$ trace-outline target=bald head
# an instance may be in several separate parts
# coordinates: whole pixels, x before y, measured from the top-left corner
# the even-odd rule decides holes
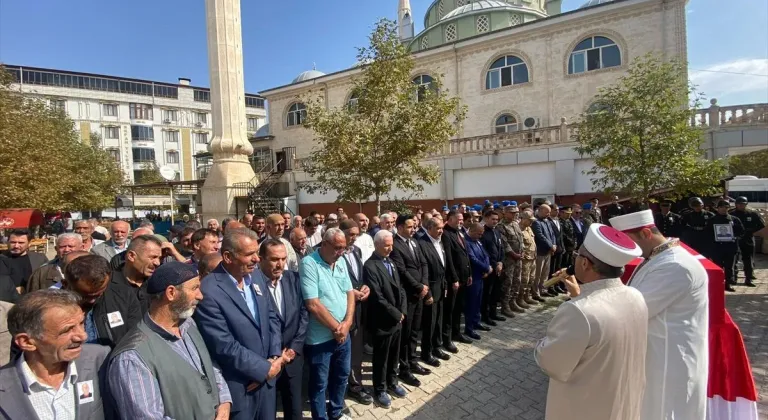
[[[144,228],[140,227],[133,231],[132,236],[132,238],[135,238],[139,236],[146,235],[152,235],[153,231],[147,228]]]
[[[231,230],[232,229],[237,229],[246,228],[246,226],[242,223],[238,221],[232,221],[228,223],[227,223],[224,229],[225,233]]]
[[[538,216],[541,218],[545,218],[549,216],[551,211],[551,210],[550,206],[546,204],[543,204],[538,207],[537,212]]]

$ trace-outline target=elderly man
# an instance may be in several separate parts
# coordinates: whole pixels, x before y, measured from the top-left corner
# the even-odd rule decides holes
[[[369,234],[373,237],[379,230],[383,230],[392,231],[395,224],[395,220],[390,213],[384,213],[379,216],[379,223],[370,230]]]
[[[364,264],[373,253],[374,249],[373,237],[367,233],[369,228],[369,218],[363,213],[358,213],[353,215],[352,219],[357,223],[360,231],[360,233],[355,241],[355,246],[361,249],[362,260]]]
[[[88,220],[78,220],[74,222],[74,232],[80,234],[82,238],[83,242],[83,250],[90,252],[96,246],[104,242],[104,241],[92,238],[93,227]]]
[[[422,317],[421,358],[426,364],[434,364],[433,359],[449,360],[450,356],[441,349],[442,337],[443,305],[448,292],[448,274],[452,262],[448,260],[449,256],[445,251],[443,235],[443,222],[438,218],[432,217],[427,219],[423,226],[428,234],[420,239],[420,246],[427,264],[430,293],[433,298],[432,304],[424,306]]]
[[[24,288],[31,276],[33,272],[43,265],[48,261],[44,255],[34,252],[29,251],[32,234],[28,229],[14,229],[9,232],[8,250],[0,255],[0,275],[4,274],[10,277],[19,294],[24,293]]]
[[[695,420],[706,418],[708,366],[708,277],[703,265],[674,239],[666,239],[655,226],[652,211],[646,210],[612,218],[611,223],[618,230],[625,232],[639,246],[646,261],[635,270],[628,284],[642,293],[648,308],[648,349],[646,363],[646,385],[641,419],[673,419]]]
[[[211,272],[221,263],[223,259],[220,253],[216,252],[207,254],[199,260],[197,265],[198,269],[201,279],[205,278]]]
[[[269,239],[260,245],[259,254],[260,260],[258,269],[254,272],[262,276],[271,297],[271,304],[275,309],[281,322],[282,346],[294,359],[285,367],[277,381],[277,390],[282,398],[283,418],[287,420],[302,420],[302,377],[304,362],[304,346],[309,318],[301,292],[301,285],[298,273],[284,269],[287,257],[285,246],[281,241],[274,239]]]
[[[73,233],[63,233],[57,237],[55,247],[56,253],[56,257],[33,272],[32,275],[26,285],[25,290],[27,293],[42,289],[46,289],[62,280],[63,278],[63,257],[71,252],[82,249],[82,239],[80,235]]]
[[[550,297],[551,295],[542,289],[544,281],[549,278],[550,270],[551,258],[557,251],[557,240],[555,234],[555,229],[549,219],[551,208],[545,204],[541,204],[536,211],[536,219],[531,226],[535,237],[537,252],[534,281],[531,287],[533,299],[540,302],[544,302],[546,300],[541,296]]]
[[[109,348],[85,343],[87,336],[83,328],[84,317],[79,297],[71,292],[53,289],[44,289],[24,295],[8,314],[8,327],[14,342],[22,350],[22,355],[0,369],[0,417],[7,419],[104,419],[99,371],[109,352]],[[79,398],[87,385],[93,395],[88,398]]]
[[[207,220],[206,225],[207,229],[213,230],[217,232],[221,231],[220,230],[220,225],[218,220],[214,218]]]
[[[107,406],[115,409],[111,414],[120,419],[209,419],[224,420],[229,418],[232,399],[221,372],[213,362],[192,316],[203,297],[200,290],[200,278],[194,266],[176,261],[163,264],[148,280],[147,292],[151,295],[151,304],[148,312],[139,323],[111,353],[107,375],[110,395]]]
[[[451,210],[446,217],[443,235],[445,239],[444,245],[446,253],[450,255],[448,260],[452,262],[451,270],[447,272],[450,285],[444,306],[443,330],[443,348],[452,353],[457,353],[458,350],[453,341],[469,344],[473,341],[462,334],[460,328],[461,315],[464,310],[464,304],[467,287],[471,282],[472,272],[466,246],[466,238],[463,228],[463,215],[455,210]]]
[[[392,405],[388,392],[398,398],[404,398],[407,394],[404,388],[398,384],[398,364],[402,324],[406,316],[407,308],[407,300],[405,291],[400,284],[398,271],[388,257],[393,248],[393,236],[391,232],[382,229],[375,237],[375,251],[371,258],[364,264],[362,275],[366,284],[371,288],[370,310],[377,315],[367,318],[368,329],[372,332],[373,350],[373,378],[375,402],[379,407],[388,408]]]
[[[546,337],[539,342],[534,353],[535,360],[550,379],[547,396],[546,419],[601,420],[639,420],[645,382],[645,366],[648,310],[642,296],[637,290],[624,286],[620,278],[626,264],[641,254],[641,250],[624,234],[606,225],[592,224],[575,261],[575,277],[567,276],[564,281],[572,299],[559,307],[548,327]],[[670,419],[674,417],[654,415],[654,419]]]
[[[349,418],[341,412],[344,407],[344,397],[350,370],[351,347],[349,337],[349,332],[353,324],[356,301],[356,295],[348,274],[346,264],[339,261],[347,250],[347,241],[343,232],[337,228],[331,228],[324,233],[322,244],[318,250],[302,259],[300,266],[302,292],[310,317],[306,340],[305,352],[310,365],[309,386],[308,384],[310,406],[313,419],[332,419]],[[326,409],[326,392],[331,402]]]
[[[296,255],[296,260],[295,264],[290,264],[286,269],[293,271],[298,272],[300,263],[303,258],[313,251],[307,244],[307,235],[303,228],[299,227],[296,227],[290,231],[289,240],[292,248]]]
[[[192,236],[191,240],[192,244],[193,254],[187,261],[189,263],[195,265],[206,255],[212,253],[218,253],[220,248],[219,233],[212,229],[198,229]]]
[[[241,219],[240,222],[244,224],[242,225],[249,226],[250,226],[253,220],[254,215],[250,213],[246,213]]]
[[[293,266],[294,267],[298,265],[298,258],[290,242],[283,237],[285,226],[285,219],[279,214],[270,214],[266,220],[266,229],[267,235],[261,244],[263,245],[268,239],[275,239],[281,242],[285,246],[287,254],[286,268]]]
[[[213,360],[219,364],[232,396],[232,419],[254,419],[261,420],[274,419],[276,415],[276,380],[284,364],[292,361],[293,355],[281,351],[281,322],[276,308],[271,304],[268,287],[262,275],[251,275],[259,262],[259,247],[257,233],[247,228],[226,229],[221,250],[223,261],[202,283],[203,298],[195,314],[195,319]]]
[[[345,234],[347,246],[344,258],[357,301],[353,325],[350,329],[351,349],[351,369],[348,381],[347,395],[364,405],[373,404],[373,399],[362,384],[362,373],[364,338],[365,334],[363,317],[364,305],[368,298],[370,293],[369,287],[363,283],[363,263],[360,249],[354,244],[360,232],[359,226],[352,220],[348,219],[340,223],[339,227]]]
[[[126,251],[129,242],[128,238],[128,234],[130,230],[130,226],[127,222],[118,220],[113,222],[110,227],[111,238],[105,242],[94,246],[91,252],[104,258],[109,262],[115,255]]]
[[[141,306],[142,313],[146,312],[149,306],[149,297],[146,291],[146,281],[161,264],[162,250],[162,242],[153,235],[142,235],[138,236],[134,236],[125,254],[125,263],[121,269],[112,271],[111,282],[129,287],[135,294]]]

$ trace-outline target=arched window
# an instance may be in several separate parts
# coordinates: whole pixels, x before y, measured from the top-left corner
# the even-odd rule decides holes
[[[507,86],[529,82],[529,75],[527,66],[523,60],[516,56],[509,55],[498,59],[490,66],[486,76],[486,89],[494,89]]]
[[[294,103],[289,109],[287,115],[287,126],[297,126],[302,124],[306,118],[306,106],[302,103]]]
[[[457,34],[456,25],[452,23],[446,26],[445,33],[445,38],[446,42],[450,42],[455,41],[457,37]]]
[[[509,114],[503,114],[496,119],[495,124],[495,133],[499,134],[506,133],[510,133],[518,131],[519,127],[519,123],[513,115]]]
[[[347,105],[349,111],[354,113],[357,109],[359,98],[359,92],[358,90],[354,90],[351,94],[348,100]]]
[[[574,49],[569,58],[568,67],[568,74],[576,74],[606,68],[621,66],[621,53],[617,44],[612,40],[606,37],[600,36],[594,36],[582,40]]]
[[[427,89],[434,89],[433,82],[434,81],[432,77],[428,75],[419,75],[414,78],[413,82],[417,87],[417,101],[423,100],[426,93]]]

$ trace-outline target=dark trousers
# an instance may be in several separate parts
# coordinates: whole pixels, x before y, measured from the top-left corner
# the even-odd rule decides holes
[[[457,336],[461,333],[460,329],[461,317],[464,312],[466,289],[467,289],[466,285],[461,284],[456,292],[454,292],[452,286],[449,287],[448,297],[444,306],[443,333],[443,343],[452,341],[452,336]],[[452,305],[448,303],[452,301]]]
[[[397,376],[398,372],[397,368],[398,364],[399,354],[401,350],[401,330],[399,329],[392,334],[380,336],[374,335],[372,337],[373,356],[372,357],[372,372],[374,389],[374,393],[385,392],[388,386],[393,387],[398,384]]]
[[[257,390],[246,394],[244,398],[240,403],[240,410],[230,412],[230,420],[270,420],[276,418],[276,404],[277,398],[276,391],[276,387],[270,387],[262,384]]]
[[[452,325],[453,311],[455,306],[456,296],[451,283],[448,283],[446,296],[442,303],[442,313],[440,333],[442,334],[438,337],[438,345],[441,346],[452,341]],[[458,331],[458,325],[457,327],[457,333]]]
[[[421,331],[423,304],[423,300],[420,299],[416,301],[407,301],[407,312],[402,324],[402,331],[400,341],[400,349],[399,356],[401,373],[409,372],[412,364],[416,363],[416,351],[419,335]]]
[[[350,332],[351,348],[351,368],[348,380],[348,389],[356,391],[362,389],[362,372],[363,354],[364,340],[363,342],[364,333],[362,329],[358,327],[353,331]]]
[[[739,243],[739,251],[743,265],[744,272],[746,281],[749,282],[754,278],[754,264],[753,260],[755,252],[755,247],[754,238],[750,237],[749,240],[744,240],[742,239]],[[738,274],[737,271],[734,276],[735,280]]]
[[[281,373],[277,381],[276,386],[281,398],[285,420],[302,420],[302,378],[304,361],[302,356],[297,354],[296,358],[288,365],[284,369]]]
[[[561,268],[562,268],[562,264],[563,258],[564,253],[559,250],[557,251],[560,253],[557,253],[551,257],[550,262],[550,271],[549,275],[551,278],[553,274]]]
[[[441,341],[443,316],[443,310],[444,300],[443,296],[433,296],[434,300],[432,304],[423,306],[422,323],[421,350],[421,358],[428,358],[432,353],[436,349],[441,345]]]
[[[562,268],[567,268],[573,265],[573,256],[574,250],[566,250],[562,255],[561,269]]]
[[[714,247],[712,254],[712,261],[723,269],[725,273],[726,284],[736,284],[735,273],[735,267],[737,250],[723,247]]]
[[[481,310],[481,315],[483,320],[489,319],[489,316],[497,316],[497,304],[500,300],[501,288],[501,278],[494,272],[484,279],[483,280],[483,284]]]
[[[482,298],[484,279],[480,278],[473,278],[472,284],[466,289],[465,316],[465,331],[467,332],[474,331],[481,321],[480,310],[482,302]]]

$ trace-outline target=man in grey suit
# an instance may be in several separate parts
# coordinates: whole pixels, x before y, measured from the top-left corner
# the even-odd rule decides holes
[[[91,251],[92,253],[103,257],[109,262],[114,256],[127,250],[128,244],[129,243],[128,236],[130,230],[130,226],[126,221],[118,220],[112,223],[110,227],[111,239],[93,247]]]
[[[109,351],[108,347],[86,344],[87,335],[83,327],[84,315],[80,307],[80,297],[68,291],[53,289],[44,289],[24,295],[8,313],[9,330],[15,343],[22,351],[22,355],[15,360],[0,369],[0,419],[43,419],[63,417],[77,419],[105,419],[100,388],[100,371]]]

